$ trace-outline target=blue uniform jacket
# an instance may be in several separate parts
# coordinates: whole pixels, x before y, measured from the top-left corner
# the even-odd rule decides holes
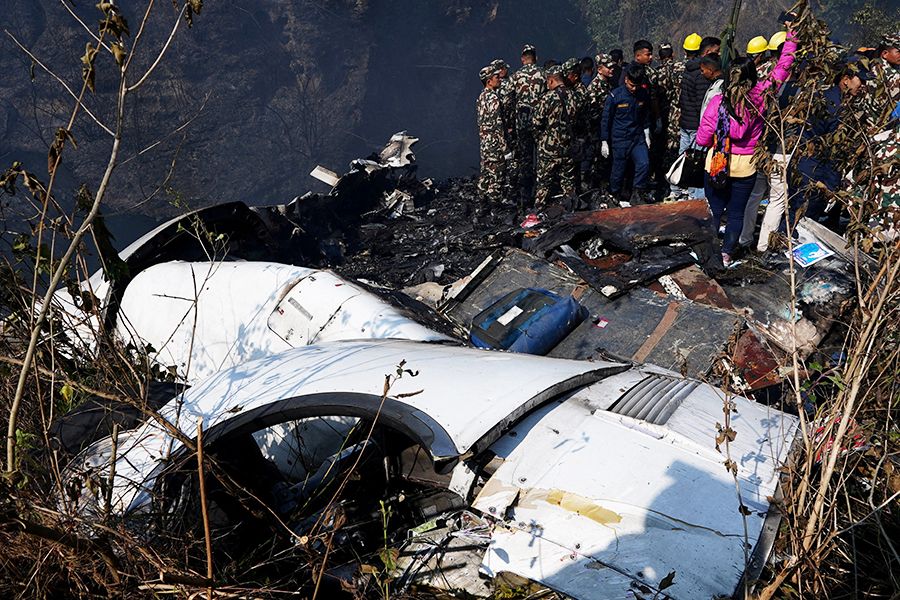
[[[626,86],[622,85],[612,91],[606,99],[601,120],[600,140],[610,142],[613,146],[629,144],[635,141],[643,141],[643,130],[649,128],[652,123],[652,116],[649,97],[647,91],[640,87],[631,95]]]
[[[836,85],[822,93],[825,101],[826,114],[811,119],[808,127],[804,128],[802,135],[803,142],[816,141],[822,154],[809,157],[802,155],[797,162],[797,169],[808,178],[813,181],[820,181],[833,191],[838,188],[841,178],[841,173],[837,165],[827,158],[829,153],[827,148],[828,138],[841,124],[841,115],[842,101],[841,90]]]

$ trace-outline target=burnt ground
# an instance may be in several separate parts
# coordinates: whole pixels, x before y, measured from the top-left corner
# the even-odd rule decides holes
[[[487,255],[500,248],[520,246],[525,230],[519,227],[525,215],[519,207],[505,205],[489,206],[479,201],[476,185],[477,177],[472,176],[438,182],[429,190],[422,190],[415,198],[416,208],[394,218],[382,213],[372,214],[347,237],[347,246],[341,263],[332,266],[344,275],[397,289],[429,282],[448,284],[470,274]]]

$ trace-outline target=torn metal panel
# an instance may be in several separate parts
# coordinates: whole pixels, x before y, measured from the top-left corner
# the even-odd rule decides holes
[[[220,371],[186,391],[182,398],[160,410],[160,414],[193,439],[200,416],[210,431],[204,436],[208,444],[236,429],[249,429],[257,421],[265,425],[292,418],[330,414],[375,419],[397,428],[429,450],[434,463],[449,466],[464,452],[481,452],[522,415],[554,397],[629,368],[615,363],[559,360],[527,355],[411,341],[366,340],[297,348]],[[123,478],[117,482],[115,495],[118,512],[143,508],[149,500],[148,479],[181,447],[168,431],[153,421],[120,437],[121,456],[115,472]],[[417,375],[399,378],[390,389],[391,396],[381,407],[386,374],[395,372],[400,363]],[[110,457],[103,452],[93,452],[91,461],[102,463]]]
[[[435,519],[409,531],[409,541],[403,545],[397,560],[397,567],[392,574],[395,579],[395,590],[405,591],[410,584],[425,585],[450,592],[461,590],[477,598],[489,598],[493,590],[490,580],[480,576],[479,569],[487,546],[493,534],[491,525],[484,519],[468,511],[464,511],[448,519]],[[438,526],[446,521],[450,521],[444,527]]]
[[[782,379],[778,372],[779,360],[770,348],[766,345],[750,329],[741,333],[731,358],[738,369],[737,375],[743,378],[751,391],[780,383]],[[666,276],[668,285],[664,285],[663,277],[659,282],[648,287],[653,290],[678,297],[683,296],[697,303],[729,310],[734,310],[732,303],[721,286],[694,265]]]
[[[677,296],[680,295],[697,303],[728,310],[733,310],[733,306],[721,285],[696,266],[694,265],[673,272],[666,276],[677,287],[677,292],[661,284],[648,285],[647,287],[655,291]]]
[[[393,135],[384,149],[380,152],[379,157],[381,162],[391,167],[402,167],[408,165],[416,159],[411,150],[411,146],[418,142],[419,138],[409,136],[406,131],[401,131]]]
[[[685,300],[681,301],[640,288],[609,303],[592,307],[583,302],[591,311],[591,316],[553,350],[549,355],[585,358],[600,348],[622,357],[693,375],[705,373],[717,355],[721,353],[735,329],[741,327],[742,319],[733,313],[708,307]]]
[[[274,263],[241,262],[199,263],[178,262],[158,264],[140,273],[125,290],[116,331],[123,340],[152,345],[156,351],[155,360],[164,366],[174,365],[188,381],[197,381],[223,369],[255,359],[275,355],[294,347],[334,340],[392,338],[431,341],[456,341],[452,337],[419,321],[415,313],[395,306],[357,284],[349,282],[330,272]]]
[[[709,598],[733,594],[744,570],[743,523],[733,480],[722,464],[724,457],[713,448],[716,420],[721,420],[722,400],[715,389],[700,384],[692,390],[663,426],[599,410],[574,397],[530,415],[490,448],[505,461],[477,496],[474,507],[504,520],[510,532],[495,535],[484,562],[489,573],[508,569],[578,598],[627,598],[627,579],[655,588],[666,575],[675,570],[675,585],[665,593],[676,599]],[[762,534],[771,496],[778,485],[778,466],[788,453],[798,421],[742,398],[734,398],[739,408],[731,426],[738,432],[730,452],[738,467],[742,503],[753,512],[748,518],[750,544],[754,547]],[[593,468],[585,472],[576,457],[591,456]]]
[[[313,177],[332,187],[336,185],[340,178],[336,173],[320,166],[316,166],[310,174]]]

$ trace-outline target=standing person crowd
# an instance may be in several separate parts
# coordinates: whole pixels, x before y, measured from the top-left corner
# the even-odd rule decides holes
[[[804,65],[795,57],[802,52],[791,26],[794,15],[785,13],[782,27],[768,38],[760,35],[749,40],[744,54],[722,64],[720,38],[692,33],[683,40],[681,58],[667,42],[655,49],[649,40],[635,40],[628,63],[620,49],[592,56],[540,63],[535,46],[525,45],[521,55],[522,66],[511,74],[505,61],[496,60],[479,72],[484,88],[476,103],[483,164],[478,188],[486,204],[505,203],[540,212],[556,204],[570,210],[585,207],[602,208],[706,197],[716,224],[725,216],[722,258],[726,266],[747,250],[766,251],[772,231],[786,231],[802,215],[836,226],[836,213],[826,213],[834,192],[842,187],[843,169],[828,157],[828,140],[851,113],[880,124],[900,118],[900,34],[886,34],[877,48],[853,52],[840,63],[838,77],[820,92],[828,111],[798,129],[806,152],[793,158],[767,130],[767,115],[787,108],[796,93],[796,71]],[[675,159],[691,147],[706,150],[705,187],[682,189],[667,182],[665,173]],[[773,169],[759,169],[761,154],[772,158]],[[793,183],[782,180],[784,164],[795,174]],[[768,204],[757,236],[760,208]],[[886,90],[885,94],[870,93],[876,88]]]

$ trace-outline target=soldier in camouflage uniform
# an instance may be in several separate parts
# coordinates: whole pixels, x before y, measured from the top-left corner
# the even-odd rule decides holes
[[[506,167],[509,193],[507,194],[509,198],[513,197],[518,184],[519,171],[514,154],[516,139],[516,111],[515,90],[511,79],[507,77],[509,65],[501,59],[492,61],[491,66],[498,69],[501,80],[501,85],[498,91],[501,103],[501,111],[503,122],[503,127],[506,134],[507,146],[514,156],[508,160]]]
[[[594,186],[598,186],[600,181],[608,179],[610,166],[609,159],[604,159],[601,154],[600,125],[606,98],[613,89],[612,78],[616,62],[609,54],[598,54],[595,61],[597,68],[597,74],[587,89],[586,117],[591,145],[593,162],[591,170]]]
[[[873,138],[874,144],[874,157],[873,164],[883,167],[877,170],[875,178],[876,184],[876,194],[880,194],[880,206],[887,207],[900,208],[900,167],[895,161],[900,150],[900,120],[893,127],[880,133]],[[890,218],[876,225],[886,228],[894,240],[898,234],[897,227]],[[859,196],[864,197],[867,190],[863,187],[857,190]]]
[[[562,64],[562,73],[567,90],[566,103],[567,114],[572,136],[580,141],[579,147],[584,151],[578,156],[572,156],[576,161],[575,178],[575,189],[580,192],[590,166],[587,154],[588,150],[587,97],[587,89],[581,78],[581,72],[580,61],[574,58],[570,58]]]
[[[567,123],[567,92],[560,66],[549,69],[547,80],[548,89],[538,102],[533,115],[532,123],[537,149],[538,160],[535,208],[539,210],[546,207],[551,188],[557,181],[564,197],[574,193],[575,179],[575,165],[569,152],[571,127]]]
[[[503,124],[501,102],[499,94],[500,82],[499,70],[492,66],[486,66],[478,73],[485,87],[476,102],[477,118],[480,140],[481,162],[481,173],[478,186],[481,197],[494,202],[501,200],[508,148]]]
[[[524,65],[513,74],[511,80],[513,84],[516,106],[516,158],[524,196],[530,196],[534,181],[535,139],[532,127],[532,117],[538,101],[547,90],[544,71],[537,63],[537,56],[534,46],[526,45],[523,50],[521,60]]]
[[[569,112],[572,127],[577,135],[587,130],[584,109],[587,99],[587,89],[580,77],[580,63],[576,59],[572,58],[565,61],[561,67],[564,80],[567,90],[567,108]]]
[[[869,82],[864,111],[870,115],[870,123],[876,130],[880,130],[888,121],[892,112],[900,101],[900,34],[888,34],[883,37],[881,44],[877,50],[878,58],[870,62],[870,69],[873,74],[873,79]]]
[[[677,157],[680,141],[680,130],[679,126],[680,110],[678,106],[681,88],[681,81],[688,58],[677,61],[674,58],[674,52],[667,58],[663,58],[663,54],[667,54],[671,49],[671,44],[662,44],[659,51],[660,65],[658,69],[659,81],[660,86],[665,90],[665,106],[668,107],[663,119],[666,130],[667,151],[666,156],[666,164],[669,165]]]

